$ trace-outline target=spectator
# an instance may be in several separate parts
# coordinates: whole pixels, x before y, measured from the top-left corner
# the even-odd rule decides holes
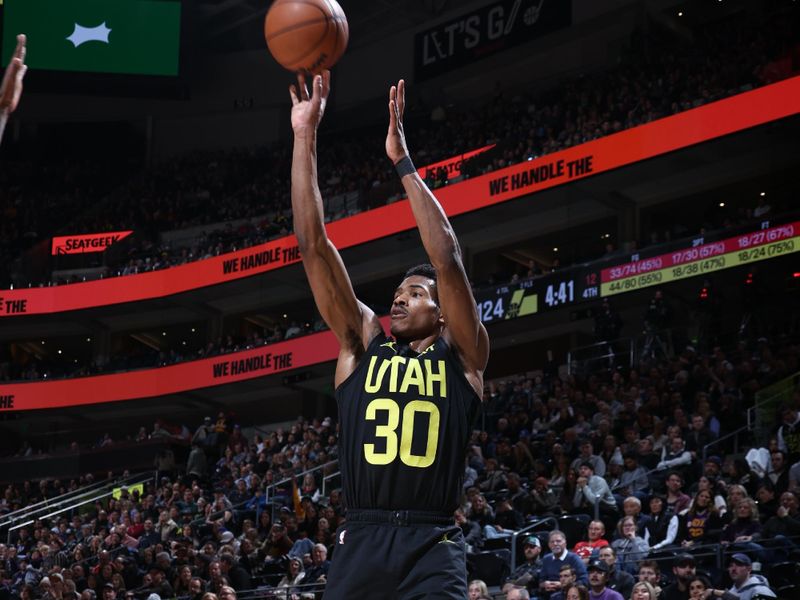
[[[327,580],[328,571],[330,567],[330,561],[327,560],[327,548],[321,544],[316,544],[312,552],[312,563],[306,571],[306,576],[304,582],[307,584],[320,584],[316,587],[310,588],[306,588],[301,595],[302,598],[309,598],[313,600],[315,593],[322,591]]]
[[[685,547],[710,543],[716,540],[721,532],[724,525],[712,500],[711,492],[707,490],[701,490],[694,497],[688,510],[679,517],[679,530],[677,538],[681,543]]]
[[[666,515],[678,515],[689,507],[691,500],[689,496],[682,491],[684,480],[681,474],[676,471],[673,471],[667,474],[666,481],[666,486],[667,492],[664,501],[665,505],[664,508]]]
[[[572,550],[576,554],[587,564],[592,557],[596,550],[603,546],[607,546],[610,543],[603,537],[605,534],[605,527],[602,521],[591,521],[587,528],[587,540],[578,542]]]
[[[621,569],[632,574],[636,572],[638,562],[646,557],[649,551],[649,547],[645,540],[637,535],[637,528],[635,518],[626,516],[619,520],[617,527],[618,538],[612,542],[612,546],[617,556],[617,560]]]
[[[524,587],[530,591],[538,588],[541,569],[543,564],[541,556],[541,543],[537,536],[528,536],[525,540],[523,546],[524,562],[518,566],[505,582],[517,587]]]
[[[735,553],[731,557],[728,569],[728,574],[732,582],[731,588],[721,597],[727,600],[750,600],[757,597],[766,598],[775,598],[776,596],[765,577],[752,574],[752,561],[745,553]],[[715,589],[712,596],[717,596]]]
[[[660,600],[689,600],[689,583],[696,574],[696,569],[695,560],[692,555],[683,553],[676,556],[672,568],[674,579],[673,583],[663,588],[660,596]]]
[[[795,540],[800,540],[800,504],[796,493],[787,491],[782,494],[780,498],[780,503],[775,516],[771,518],[766,522],[762,531],[762,538],[765,540],[773,540],[773,543],[780,542],[781,547],[785,547],[783,540],[784,536]]]
[[[552,530],[548,538],[548,545],[551,552],[545,555],[542,560],[542,568],[540,572],[540,579],[539,590],[548,595],[553,592],[560,590],[560,569],[563,564],[571,565],[575,570],[578,582],[584,584],[588,582],[587,572],[582,560],[575,554],[567,550],[565,534],[558,530]]]
[[[604,562],[608,568],[608,576],[606,582],[607,586],[621,594],[625,598],[629,598],[634,583],[634,579],[632,575],[620,568],[617,558],[616,552],[612,545],[599,548],[598,555],[598,560]]]
[[[581,464],[578,478],[576,482],[576,489],[573,499],[575,511],[591,515],[598,514],[594,511],[599,512],[605,523],[610,520],[615,521],[618,513],[615,499],[608,485],[604,479],[594,473],[592,462],[586,461]]]
[[[589,593],[590,600],[623,600],[623,596],[619,593],[606,587],[608,576],[608,568],[605,562],[601,560],[595,560],[590,563],[587,568],[589,578],[590,594]]]
[[[657,587],[646,581],[640,581],[634,584],[630,599],[631,600],[658,600],[660,595],[660,588]]]
[[[490,596],[489,593],[488,588],[485,582],[481,580],[476,579],[469,582],[468,589],[468,600],[481,600]]]
[[[566,590],[564,594],[564,600],[589,600],[590,596],[590,592],[585,586],[578,584],[572,583]]]
[[[763,549],[755,543],[760,539],[762,526],[759,520],[758,508],[756,502],[750,498],[744,498],[737,505],[735,511],[735,515],[730,523],[723,529],[720,540],[723,545],[736,544],[759,552]]]
[[[660,595],[661,574],[658,562],[654,560],[644,560],[639,563],[638,576],[638,581],[642,582],[646,582],[653,586]]]
[[[559,580],[561,585],[560,590],[551,594],[550,600],[564,600],[568,593],[569,588],[575,584],[576,580],[576,574],[574,568],[566,564],[561,566],[559,574]]]
[[[778,429],[777,435],[778,449],[786,454],[790,463],[800,460],[800,410],[788,405],[782,407],[780,411],[781,426]]]
[[[589,462],[592,467],[594,474],[600,477],[604,476],[606,472],[606,464],[602,457],[595,455],[591,441],[587,439],[581,442],[579,447],[580,453],[578,457],[570,463],[570,468],[578,472],[583,463]]]

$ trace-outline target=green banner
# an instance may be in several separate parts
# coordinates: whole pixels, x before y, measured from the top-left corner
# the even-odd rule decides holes
[[[34,69],[176,76],[178,72],[180,40],[180,0],[5,0],[2,55],[4,66],[11,59],[17,33],[25,33],[28,38],[27,64]]]

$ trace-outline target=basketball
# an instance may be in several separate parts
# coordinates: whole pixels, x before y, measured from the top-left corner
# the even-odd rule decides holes
[[[341,58],[347,46],[349,35],[349,29],[345,14],[336,0],[275,0],[266,14],[264,28],[266,41],[270,52],[277,62],[287,69],[294,72],[317,73],[330,68]]]

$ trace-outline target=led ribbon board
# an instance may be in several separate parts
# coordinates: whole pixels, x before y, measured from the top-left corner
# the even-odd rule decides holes
[[[798,76],[538,158],[439,189],[436,193],[446,213],[453,217],[631,164],[797,114],[800,107],[800,76]],[[131,276],[46,288],[37,288],[0,291],[0,317],[61,312],[163,297],[259,274],[296,263],[300,258],[295,236],[289,236],[240,251],[154,272]],[[347,248],[416,228],[413,216],[406,200],[352,216],[326,225],[329,237],[339,249]]]

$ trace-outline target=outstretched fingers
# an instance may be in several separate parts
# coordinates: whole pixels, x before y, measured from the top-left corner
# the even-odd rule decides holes
[[[300,94],[300,99],[303,101],[308,101],[310,97],[308,89],[306,82],[305,75],[299,72],[298,77],[298,87]]]
[[[23,64],[26,54],[26,34],[18,34],[16,40],[17,38],[17,43],[13,57],[14,59],[18,58]]]
[[[405,83],[403,79],[400,79],[397,85],[396,95],[397,97],[396,99],[398,116],[402,121],[405,105]]]
[[[322,72],[320,80],[321,85],[320,88],[320,92],[323,99],[327,99],[330,91],[330,70],[327,69]]]
[[[396,129],[397,126],[398,116],[396,98],[396,91],[397,91],[395,86],[391,86],[389,93],[389,101],[388,105],[389,113],[389,124],[390,130]]]

